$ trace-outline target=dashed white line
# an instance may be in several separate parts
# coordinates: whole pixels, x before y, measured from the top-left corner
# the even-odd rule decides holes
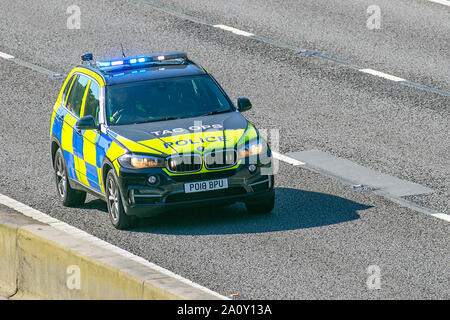
[[[369,74],[383,78],[393,81],[397,82],[406,81],[405,79],[388,74],[371,69],[361,69],[358,71]]]
[[[442,220],[446,220],[444,221],[450,222],[450,215],[443,213],[435,213],[431,214],[431,216],[441,219]]]
[[[19,65],[38,72],[48,75],[51,79],[55,80],[59,80],[64,76],[62,75],[54,72],[37,65],[30,63],[15,57],[9,54],[2,52],[0,52],[0,58],[10,61]]]
[[[344,61],[330,57],[328,57],[314,50],[307,50],[278,41],[275,41],[265,37],[259,36],[255,34],[228,26],[204,20],[158,5],[154,4],[151,2],[143,0],[134,0],[135,3],[139,3],[148,6],[152,8],[191,22],[205,25],[231,32],[238,35],[250,38],[256,41],[260,41],[280,48],[288,49],[304,56],[312,56],[321,59],[360,71],[362,70],[367,71],[366,73],[381,77],[398,83],[402,85],[412,87],[446,96],[450,96],[450,92],[440,90],[408,81],[407,80],[370,69],[366,69]],[[450,1],[438,0],[434,0],[434,2],[447,5]]]
[[[235,34],[248,37],[253,36],[254,34],[232,27],[220,24],[216,24],[218,25],[212,25],[216,28],[217,28],[234,33]]]
[[[395,76],[382,72],[367,68],[363,68],[365,69],[359,69],[359,71],[368,74],[379,77],[396,82],[401,82],[406,81],[405,79]],[[232,27],[220,24],[215,24],[217,25],[213,25],[213,27],[221,29],[241,36],[249,37],[254,36],[254,34]]]
[[[443,5],[448,6],[450,6],[450,1],[446,0],[427,0],[427,1]]]
[[[7,60],[12,59],[15,57],[6,53],[0,52],[0,58],[7,59]]]
[[[274,158],[292,165],[294,166],[305,165],[305,163],[290,157],[284,155],[274,151],[272,151],[272,154]]]
[[[374,193],[384,196],[401,205],[410,208],[410,209],[424,213],[436,218],[449,222],[450,222],[450,215],[434,211],[434,210],[422,207],[412,202],[402,199],[404,198],[385,195],[384,193],[376,192]],[[310,165],[306,163],[285,155],[279,153],[272,150],[273,159],[274,158],[292,165],[297,166],[303,165],[306,169],[311,169]],[[316,169],[312,170],[320,173],[323,174]]]

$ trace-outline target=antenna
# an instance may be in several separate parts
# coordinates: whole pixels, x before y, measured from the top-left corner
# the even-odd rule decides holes
[[[124,49],[122,43],[120,43],[122,51],[122,57],[125,58],[126,56],[124,52]]]

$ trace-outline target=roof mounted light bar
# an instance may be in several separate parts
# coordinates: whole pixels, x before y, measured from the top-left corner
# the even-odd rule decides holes
[[[100,68],[104,68],[124,66],[135,66],[135,65],[151,63],[156,62],[162,62],[168,60],[180,59],[185,60],[187,59],[187,52],[175,51],[177,52],[170,52],[143,56],[124,58],[109,60],[96,61],[96,65]]]

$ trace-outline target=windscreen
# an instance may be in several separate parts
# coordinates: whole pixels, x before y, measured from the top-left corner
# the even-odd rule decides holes
[[[107,115],[110,125],[118,125],[158,121],[182,118],[194,117],[211,114],[233,111],[233,108],[226,97],[211,78],[205,74],[200,76],[195,76],[159,79],[113,85],[106,87],[106,101]]]

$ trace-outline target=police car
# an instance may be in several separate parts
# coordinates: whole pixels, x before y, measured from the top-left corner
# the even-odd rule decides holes
[[[211,203],[220,205],[243,202],[250,213],[269,213],[274,207],[274,178],[272,172],[272,158],[270,148],[257,129],[240,114],[251,108],[250,100],[240,97],[235,105],[217,81],[206,69],[189,59],[184,51],[165,53],[98,61],[94,63],[91,53],[82,56],[83,63],[71,70],[59,94],[52,113],[50,131],[52,160],[56,181],[57,192],[64,206],[81,206],[85,201],[87,192],[106,201],[112,224],[119,229],[131,227],[136,217],[147,217],[156,215],[174,208],[186,208]]]

